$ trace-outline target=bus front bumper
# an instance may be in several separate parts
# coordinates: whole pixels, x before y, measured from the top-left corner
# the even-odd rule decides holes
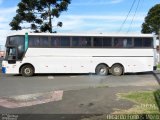
[[[2,67],[2,73],[4,73],[5,75],[6,71],[6,67]]]

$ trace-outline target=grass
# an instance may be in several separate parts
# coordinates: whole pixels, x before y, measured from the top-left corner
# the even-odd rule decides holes
[[[148,91],[134,92],[124,93],[120,93],[118,94],[118,98],[121,99],[128,100],[135,103],[137,105],[135,105],[131,108],[127,110],[122,110],[115,109],[115,112],[112,113],[112,115],[130,115],[139,115],[140,119],[138,120],[159,120],[160,113],[159,108],[160,110],[160,90],[156,90],[158,91]],[[106,114],[98,116],[94,116],[90,118],[85,118],[81,120],[107,120]],[[135,120],[133,119],[124,119],[127,120]],[[157,116],[158,114],[158,118]],[[147,116],[148,115],[150,116]]]
[[[158,108],[158,103],[156,102],[160,101],[156,99],[155,94],[158,91],[146,91],[142,92],[137,92],[123,93],[119,93],[118,96],[120,99],[123,99],[131,101],[137,104],[135,105],[131,108],[128,110],[120,110],[113,112],[116,114],[160,114],[159,107]],[[160,91],[158,92],[159,94],[160,92]],[[158,99],[160,97],[159,95]]]
[[[157,103],[159,109],[160,111],[160,89],[154,92],[155,99]]]
[[[160,69],[160,64],[158,64],[157,67],[158,68]]]

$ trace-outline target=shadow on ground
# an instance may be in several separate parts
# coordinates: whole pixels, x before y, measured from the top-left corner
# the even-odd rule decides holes
[[[160,85],[160,73],[157,73],[153,72],[153,75],[156,79],[159,85]]]
[[[48,76],[63,76],[61,77],[66,76],[89,76],[93,75],[94,76],[99,76],[94,73],[47,73],[45,74],[34,74],[33,78],[34,77],[41,77],[45,76],[43,77]],[[130,75],[143,75],[154,74],[151,72],[140,72],[138,73],[125,73],[125,74],[120,76],[116,76],[116,77],[120,77],[125,75],[129,76]],[[15,76],[23,76],[19,74],[15,74],[17,75],[12,75]],[[114,76],[111,74],[111,73],[107,75],[109,76]],[[107,76],[103,76],[101,77],[105,77]]]

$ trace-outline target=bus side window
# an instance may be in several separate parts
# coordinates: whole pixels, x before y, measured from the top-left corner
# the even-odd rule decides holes
[[[91,47],[91,38],[89,37],[81,37],[80,42],[81,46],[84,47]]]
[[[125,48],[129,48],[133,47],[132,44],[133,46],[132,42],[132,38],[124,38],[123,41],[123,47]]]
[[[89,37],[72,37],[72,47],[91,47],[91,38]]]
[[[29,36],[29,46],[32,47],[38,47],[40,43],[39,38],[38,36]]]
[[[143,39],[141,38],[134,38],[134,47],[142,47],[143,43]]]
[[[70,47],[70,37],[61,37],[61,47]]]
[[[79,43],[79,37],[72,37],[72,47],[76,47],[80,46]]]
[[[51,37],[51,47],[59,47],[60,45],[60,37]]]
[[[153,42],[152,38],[143,38],[143,47],[153,47]]]
[[[49,42],[48,37],[40,37],[40,46],[44,47],[48,47],[49,46]]]
[[[114,41],[114,47],[118,48],[122,48],[123,46],[123,38],[115,38]]]
[[[112,38],[110,37],[104,37],[103,40],[103,47],[105,48],[109,47],[110,49],[112,46]]]
[[[93,43],[94,47],[100,47],[100,49],[103,45],[103,41],[102,40],[104,39],[96,37],[93,39]]]

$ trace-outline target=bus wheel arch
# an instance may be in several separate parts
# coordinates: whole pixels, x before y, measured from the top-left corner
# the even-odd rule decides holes
[[[101,63],[97,65],[95,69],[95,73],[98,75],[99,75],[103,76],[108,75],[109,71],[109,66],[108,65],[104,63]]]
[[[21,66],[19,70],[19,73],[26,77],[30,77],[33,76],[34,72],[35,74],[35,69],[33,65],[29,63],[26,63],[22,65]]]
[[[116,63],[112,65],[110,69],[111,74],[115,76],[122,76],[120,75],[124,74],[125,69],[123,65],[120,63]]]

